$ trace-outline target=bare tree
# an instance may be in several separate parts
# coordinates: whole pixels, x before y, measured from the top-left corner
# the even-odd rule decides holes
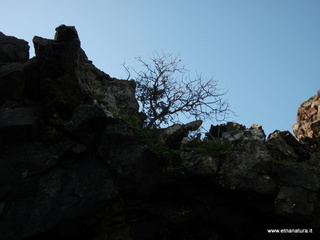
[[[175,123],[179,122],[179,115],[183,114],[188,118],[200,119],[203,120],[208,119],[213,120],[224,120],[230,111],[228,102],[222,99],[226,92],[219,93],[217,86],[217,82],[213,78],[206,80],[202,75],[198,75],[193,79],[188,75],[185,66],[180,66],[181,60],[179,56],[174,56],[171,54],[161,54],[155,53],[152,59],[150,57],[150,63],[146,62],[140,57],[136,58],[142,65],[144,70],[138,71],[133,69],[136,75],[135,79],[137,83],[137,88],[136,95],[141,107],[141,112],[146,115],[146,127],[151,128],[159,127],[164,124]],[[129,68],[123,65],[128,74],[130,74]]]

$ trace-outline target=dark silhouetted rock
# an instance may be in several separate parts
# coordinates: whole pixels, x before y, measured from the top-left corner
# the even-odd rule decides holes
[[[184,240],[203,239],[269,239],[270,235],[266,236],[266,229],[295,227],[316,229],[320,227],[319,184],[320,171],[318,149],[308,147],[299,137],[299,142],[288,132],[275,131],[267,139],[261,126],[255,125],[249,128],[234,122],[213,126],[205,139],[188,137],[189,131],[196,131],[202,124],[201,120],[183,124],[177,124],[157,132],[141,128],[143,120],[138,112],[139,107],[135,95],[136,82],[116,79],[97,69],[87,57],[83,50],[75,27],[62,25],[57,28],[54,40],[34,37],[35,57],[28,60],[28,47],[25,41],[0,34],[0,240],[36,240],[43,239],[56,240],[71,239],[110,240],[129,239],[133,240],[180,239]],[[306,109],[299,113],[299,130],[302,137],[317,141],[317,96],[311,102],[303,105]]]
[[[22,99],[24,94],[25,86],[25,82],[24,67],[23,63],[29,59],[29,47],[27,42],[23,40],[15,38],[16,37],[7,36],[0,32],[0,106],[7,101],[18,101]]]
[[[237,123],[231,122],[227,122],[226,124],[212,125],[211,126],[209,132],[205,135],[209,138],[221,138],[223,133],[226,132],[242,130],[245,130],[246,128],[245,126]]]
[[[54,39],[55,40],[59,42],[67,42],[71,40],[78,39],[79,39],[78,34],[75,27],[73,26],[60,25],[60,26],[56,28],[56,33]]]
[[[8,63],[0,66],[0,105],[4,103],[5,101],[10,100],[18,100],[23,98],[24,91],[25,85],[25,81],[23,69],[23,65],[20,63],[16,62],[14,63]]]
[[[40,97],[41,97],[40,86],[40,81],[38,69],[38,63],[36,58],[33,58],[24,63],[24,69],[23,67],[25,81],[24,84],[24,98],[32,100],[39,101]]]
[[[112,121],[107,124],[101,139],[101,143],[99,151],[105,162],[116,175],[117,182],[125,194],[128,194],[133,197],[137,197],[137,193],[139,195],[152,192],[158,185],[162,184],[163,173],[165,166],[164,162],[147,146],[141,143],[133,131],[120,122]]]
[[[310,170],[305,167],[305,168],[298,166],[290,166],[286,167],[283,167],[275,169],[279,179],[279,184],[284,185],[282,186],[299,187],[304,188],[315,192],[319,190],[320,186],[319,177],[315,172],[314,174],[310,168]]]
[[[11,36],[7,36],[0,32],[0,63],[21,62],[27,61],[29,58],[29,46],[27,41],[19,39],[16,38]]]
[[[311,158],[304,146],[300,143],[297,140],[289,131],[274,131],[273,133],[269,135],[267,142],[267,147],[271,150],[274,160],[285,161],[299,162],[300,161],[302,162],[307,160]]]
[[[36,105],[32,106],[11,109],[9,108],[0,109],[0,138],[4,141],[10,141],[10,142],[14,141],[18,142],[23,141],[27,141],[36,138],[38,133],[39,127],[39,116],[41,116],[42,112],[40,107]]]
[[[138,116],[138,105],[134,96],[135,88],[134,82],[114,79],[94,67],[80,47],[80,42],[74,27],[61,26],[57,28],[56,41],[38,37],[34,38],[36,57],[29,60],[22,53],[24,41],[1,36],[1,44],[6,40],[7,45],[0,45],[0,50],[6,58],[0,60],[9,62],[0,66],[0,149],[0,234],[2,239],[18,240],[47,233],[59,239],[69,236],[85,236],[104,218],[104,208],[113,206],[119,194],[110,170],[114,171],[102,157],[98,151],[105,138],[113,138],[102,133],[119,111],[123,114],[131,114],[133,118]],[[142,152],[138,157],[146,159]],[[145,172],[147,167],[139,171]],[[134,166],[137,161],[133,158]],[[103,93],[103,99],[99,94]]]

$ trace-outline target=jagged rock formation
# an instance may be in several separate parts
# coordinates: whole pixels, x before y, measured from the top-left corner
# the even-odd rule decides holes
[[[188,132],[198,129],[202,121],[197,121],[184,125],[177,125],[154,132],[141,128],[135,92],[135,82],[115,79],[95,68],[82,49],[76,28],[63,25],[57,28],[54,40],[37,37],[33,38],[36,54],[34,58],[28,60],[28,46],[25,41],[0,34],[0,235],[3,240],[75,239],[110,240],[149,240],[179,239],[183,240],[262,239],[271,239],[266,233],[266,228],[313,228],[315,232],[320,226],[319,187],[320,167],[316,148],[312,149],[298,141],[288,132],[275,131],[267,139],[261,126],[255,124],[250,128],[235,123],[213,126],[205,139],[189,139]],[[312,234],[305,239],[317,239],[318,235]],[[314,134],[308,138],[317,139],[319,135]]]
[[[317,110],[320,108],[320,89],[317,94],[306,101],[302,103],[298,109],[297,116],[297,123],[292,126],[295,135],[299,140],[303,142],[311,148],[317,148],[320,146],[319,142],[320,134],[320,111]]]
[[[27,42],[23,40],[18,39],[14,37],[9,37],[0,32],[0,67],[1,65],[0,74],[0,104],[2,104],[5,100],[16,99],[21,95],[24,88],[25,82],[20,80],[23,78],[23,63],[29,59],[29,47]]]
[[[102,150],[109,147],[109,138],[115,143],[115,136],[123,134],[122,145],[130,131],[113,116],[129,114],[135,119],[139,107],[134,96],[135,82],[114,79],[94,67],[80,47],[80,43],[75,28],[63,26],[57,28],[56,40],[50,40],[39,37],[33,37],[37,57],[27,60],[29,46],[25,41],[2,35],[0,49],[3,54],[0,70],[1,99],[0,118],[0,163],[1,181],[0,196],[1,200],[0,235],[2,239],[20,239],[58,229],[65,232],[61,235],[80,235],[102,218],[106,205],[120,196],[112,176],[112,169],[106,166],[114,161],[108,157],[115,148],[106,153]]]

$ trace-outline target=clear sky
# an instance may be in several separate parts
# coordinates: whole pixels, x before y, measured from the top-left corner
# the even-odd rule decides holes
[[[137,67],[135,57],[140,56],[144,58],[151,57],[154,51],[163,51],[167,53],[180,54],[182,61],[190,71],[190,74],[201,73],[208,78],[214,77],[219,83],[220,88],[229,90],[226,96],[232,109],[239,116],[230,116],[229,121],[235,121],[250,127],[253,123],[262,125],[267,135],[275,130],[291,130],[291,126],[295,123],[297,109],[302,102],[315,95],[320,86],[320,0],[142,0],[57,0],[53,1],[39,0],[1,0],[0,31],[7,35],[11,35],[27,40],[30,44],[32,57],[33,51],[32,37],[36,35],[53,39],[56,27],[62,24],[75,26],[79,34],[82,47],[96,66],[113,77],[126,78],[126,73],[121,65],[125,60],[128,66]],[[205,128],[209,128],[210,123],[204,123]]]

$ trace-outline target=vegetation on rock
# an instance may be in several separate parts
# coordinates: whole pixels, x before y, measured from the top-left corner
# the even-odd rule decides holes
[[[313,125],[311,142],[299,141],[286,131],[276,131],[266,139],[262,127],[254,126],[248,129],[242,125],[231,123],[213,127],[207,135],[208,140],[190,139],[187,133],[200,127],[202,121],[194,121],[188,124],[177,124],[165,129],[156,128],[158,121],[150,128],[144,126],[139,117],[134,82],[114,79],[94,67],[81,48],[75,28],[63,25],[57,28],[56,40],[34,37],[36,56],[28,61],[28,42],[0,34],[0,235],[2,240],[77,239],[113,240],[120,239],[145,240],[156,239],[206,240],[211,239],[271,239],[265,233],[270,226],[277,228],[320,228],[319,205],[320,178],[319,171],[319,147],[313,141],[319,142],[319,131]],[[318,96],[315,102],[306,104],[318,109]],[[318,115],[312,115],[312,125],[318,121]],[[318,238],[318,234],[307,235],[307,239]]]
[[[233,147],[232,143],[225,139],[215,139],[213,140],[206,140],[202,141],[194,140],[187,144],[188,145],[184,147],[184,150],[194,151],[197,153],[196,157],[198,156],[202,156],[221,157],[221,158],[225,157],[232,151]]]
[[[137,83],[137,90],[136,95],[141,107],[141,112],[145,114],[146,118],[146,127],[151,128],[159,127],[165,125],[174,124],[179,122],[179,115],[184,114],[187,118],[214,120],[219,119],[224,120],[230,111],[229,105],[227,101],[222,98],[227,92],[220,92],[217,86],[217,81],[212,78],[207,80],[201,75],[197,75],[193,80],[190,76],[186,76],[187,71],[185,67],[180,65],[181,59],[177,56],[170,54],[161,54],[155,53],[153,57],[150,59],[150,63],[144,60],[140,57],[137,58],[138,62],[145,68],[142,70],[134,70],[135,75],[135,80]],[[130,69],[124,65],[129,77],[131,76]]]

